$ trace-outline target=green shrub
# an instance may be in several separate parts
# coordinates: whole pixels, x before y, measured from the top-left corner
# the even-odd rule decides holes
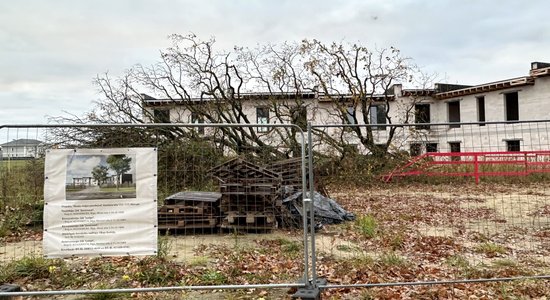
[[[371,184],[381,184],[381,176],[387,174],[397,167],[407,162],[410,157],[406,153],[405,156],[402,152],[396,153],[379,153],[375,155],[358,153],[355,149],[346,148],[344,154],[340,153],[324,154],[323,155],[317,154],[314,161],[315,171],[315,175],[319,181],[326,185],[333,184],[342,184],[348,186],[363,186]]]
[[[159,198],[163,199],[171,194],[175,192],[187,190],[204,191],[217,191],[216,180],[211,177],[209,170],[213,167],[221,163],[224,159],[223,152],[207,141],[198,139],[180,139],[168,142],[159,146],[158,151],[158,168]]]
[[[42,158],[28,161],[17,161],[17,164],[7,169],[5,161],[0,161],[0,193],[0,237],[8,235],[12,233],[19,232],[26,228],[31,227],[41,226],[42,222],[43,208],[44,162]]]

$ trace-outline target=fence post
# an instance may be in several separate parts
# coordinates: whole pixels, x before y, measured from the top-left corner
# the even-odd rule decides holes
[[[307,224],[308,220],[307,211],[307,206],[306,204],[308,199],[307,194],[307,180],[308,180],[306,170],[306,157],[307,157],[305,141],[306,142],[302,131],[302,145],[301,149],[302,153],[302,210],[303,232],[304,260],[304,271],[303,280],[306,285],[309,284],[309,263],[308,256],[309,258],[308,233],[308,228]],[[311,171],[308,167],[307,171]],[[311,152],[309,155],[311,156]]]
[[[309,186],[306,187],[303,192],[304,199],[303,200],[304,224],[304,248],[306,269],[305,273],[306,287],[297,290],[297,292],[291,297],[294,299],[313,300],[320,299],[320,292],[319,285],[326,285],[326,281],[321,281],[317,279],[316,260],[315,229],[314,197],[315,193],[313,159],[312,134],[312,128],[311,123],[308,123],[307,129],[308,167],[308,180]],[[311,255],[311,280],[306,280],[308,279],[307,275],[309,266],[307,264],[309,255]],[[308,251],[307,238],[308,230],[311,243],[309,247],[310,251]]]
[[[308,123],[307,131],[308,133],[308,149],[309,155],[308,159],[309,167],[309,187],[310,209],[310,224],[311,246],[311,265],[312,283],[314,288],[317,289],[317,281],[316,258],[315,231],[314,208],[314,197],[315,193],[314,174],[313,159],[312,132],[312,128],[311,123]]]
[[[524,161],[525,167],[525,175],[529,175],[529,158],[526,152],[524,155],[525,163]],[[536,154],[535,156],[535,162],[536,160]]]
[[[476,154],[474,154],[474,169],[475,183],[478,184],[479,184],[480,177],[479,172],[479,168],[478,155]]]

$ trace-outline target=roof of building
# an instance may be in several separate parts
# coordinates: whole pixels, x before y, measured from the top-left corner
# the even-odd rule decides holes
[[[535,79],[541,77],[550,76],[550,63],[542,62],[532,62],[530,71],[528,76],[520,77],[476,85],[469,85],[438,83],[435,84],[434,88],[426,89],[402,89],[400,95],[396,95],[395,85],[389,88],[386,94],[368,94],[364,96],[375,101],[394,101],[396,96],[431,96],[437,99],[446,99],[510,88],[531,85],[535,85]],[[236,99],[249,100],[268,100],[317,99],[324,102],[337,101],[347,101],[355,97],[350,94],[327,94],[315,92],[296,92],[258,92],[233,94]],[[191,102],[202,103],[205,101],[224,101],[223,99],[207,98],[173,99],[157,99],[145,94],[140,94],[146,106],[154,106],[172,104],[176,105],[184,102]]]
[[[463,96],[494,91],[516,87],[531,85],[535,85],[535,79],[541,77],[550,76],[550,63],[540,62],[532,62],[530,71],[528,76],[514,78],[493,82],[470,86],[466,85],[448,84],[436,83],[434,89],[424,89],[423,92],[438,99],[448,99]],[[407,90],[403,90],[403,95],[408,96],[412,95],[406,94]],[[415,93],[419,93],[417,89]]]
[[[36,146],[42,144],[43,144],[43,142],[35,139],[18,139],[2,144],[0,144],[0,146],[4,147],[31,146]]]
[[[315,99],[318,94],[311,92],[248,92],[244,93],[239,93],[234,95],[235,99],[250,100],[274,100],[276,99],[281,100],[304,99]],[[146,106],[152,106],[167,105],[171,104],[176,105],[183,102],[188,103],[203,103],[211,101],[225,101],[230,99],[217,98],[209,97],[180,99],[176,98],[170,99],[171,98],[158,99],[146,94],[141,93],[142,100]]]
[[[259,92],[257,93],[241,93],[234,99],[249,100],[296,100],[317,99],[322,102],[339,101],[348,101],[354,98],[354,96],[350,94],[330,94],[306,92],[272,93]],[[177,105],[185,101],[187,103],[203,103],[207,101],[224,101],[223,99],[205,98],[202,99],[198,98],[190,98],[185,100],[179,99],[156,99],[146,94],[142,94],[142,100],[146,106],[154,106]],[[379,94],[366,94],[364,96],[375,101],[395,100],[395,95],[391,93],[387,95]]]
[[[445,99],[468,95],[485,92],[487,92],[515,87],[535,84],[535,79],[530,76],[525,76],[527,77],[522,77],[499,81],[458,89],[435,93],[435,97],[438,99]]]

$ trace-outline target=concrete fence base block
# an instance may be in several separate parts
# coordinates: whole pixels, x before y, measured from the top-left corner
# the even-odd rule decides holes
[[[4,285],[0,285],[0,293],[18,292],[22,290],[21,289],[20,286],[13,284],[2,284]],[[6,296],[0,296],[0,300],[13,299],[17,299],[21,297],[14,298],[16,297]]]
[[[320,300],[321,298],[321,292],[320,288],[317,287],[320,285],[326,285],[328,280],[324,279],[318,279],[316,282],[316,287],[311,286],[298,289],[296,293],[292,295],[292,299],[313,300]]]

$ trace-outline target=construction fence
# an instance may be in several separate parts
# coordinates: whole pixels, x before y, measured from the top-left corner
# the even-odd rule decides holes
[[[318,292],[330,297],[424,297],[428,295],[459,299],[474,295],[480,296],[525,295],[535,297],[545,295],[550,276],[550,176],[549,121],[375,125],[310,125],[304,129],[293,125],[250,124],[46,125],[7,125],[0,127],[1,159],[0,164],[1,208],[0,245],[1,283],[16,283],[23,291],[8,293],[14,295],[180,292],[193,298],[195,290],[241,291],[239,295],[273,298],[297,297],[315,298]],[[80,155],[61,164],[63,187],[58,191],[69,201],[125,203],[149,187],[141,185],[140,164],[129,163],[127,170],[118,173],[109,156],[119,157],[132,149],[154,149],[156,157],[154,229],[143,237],[156,243],[153,256],[100,254],[48,256],[44,220],[48,220],[44,188],[49,179],[45,169],[45,156],[68,150]],[[115,229],[104,234],[117,238]]]
[[[374,298],[393,295],[397,298],[420,298],[427,297],[464,299],[473,296],[495,298],[518,297],[541,297],[547,293],[550,257],[550,173],[550,133],[547,121],[510,123],[494,122],[481,123],[403,124],[393,126],[337,125],[310,125],[309,132],[323,133],[312,136],[310,153],[318,153],[314,166],[317,181],[326,183],[327,195],[355,214],[356,220],[341,226],[327,226],[315,234],[314,276],[328,279],[328,283],[319,285],[324,289],[371,288],[362,295]],[[326,138],[346,140],[348,148],[342,147],[334,151],[340,158],[336,164],[324,155],[327,151]],[[541,280],[506,283],[511,278],[536,278]],[[354,183],[351,187],[336,182]]]

